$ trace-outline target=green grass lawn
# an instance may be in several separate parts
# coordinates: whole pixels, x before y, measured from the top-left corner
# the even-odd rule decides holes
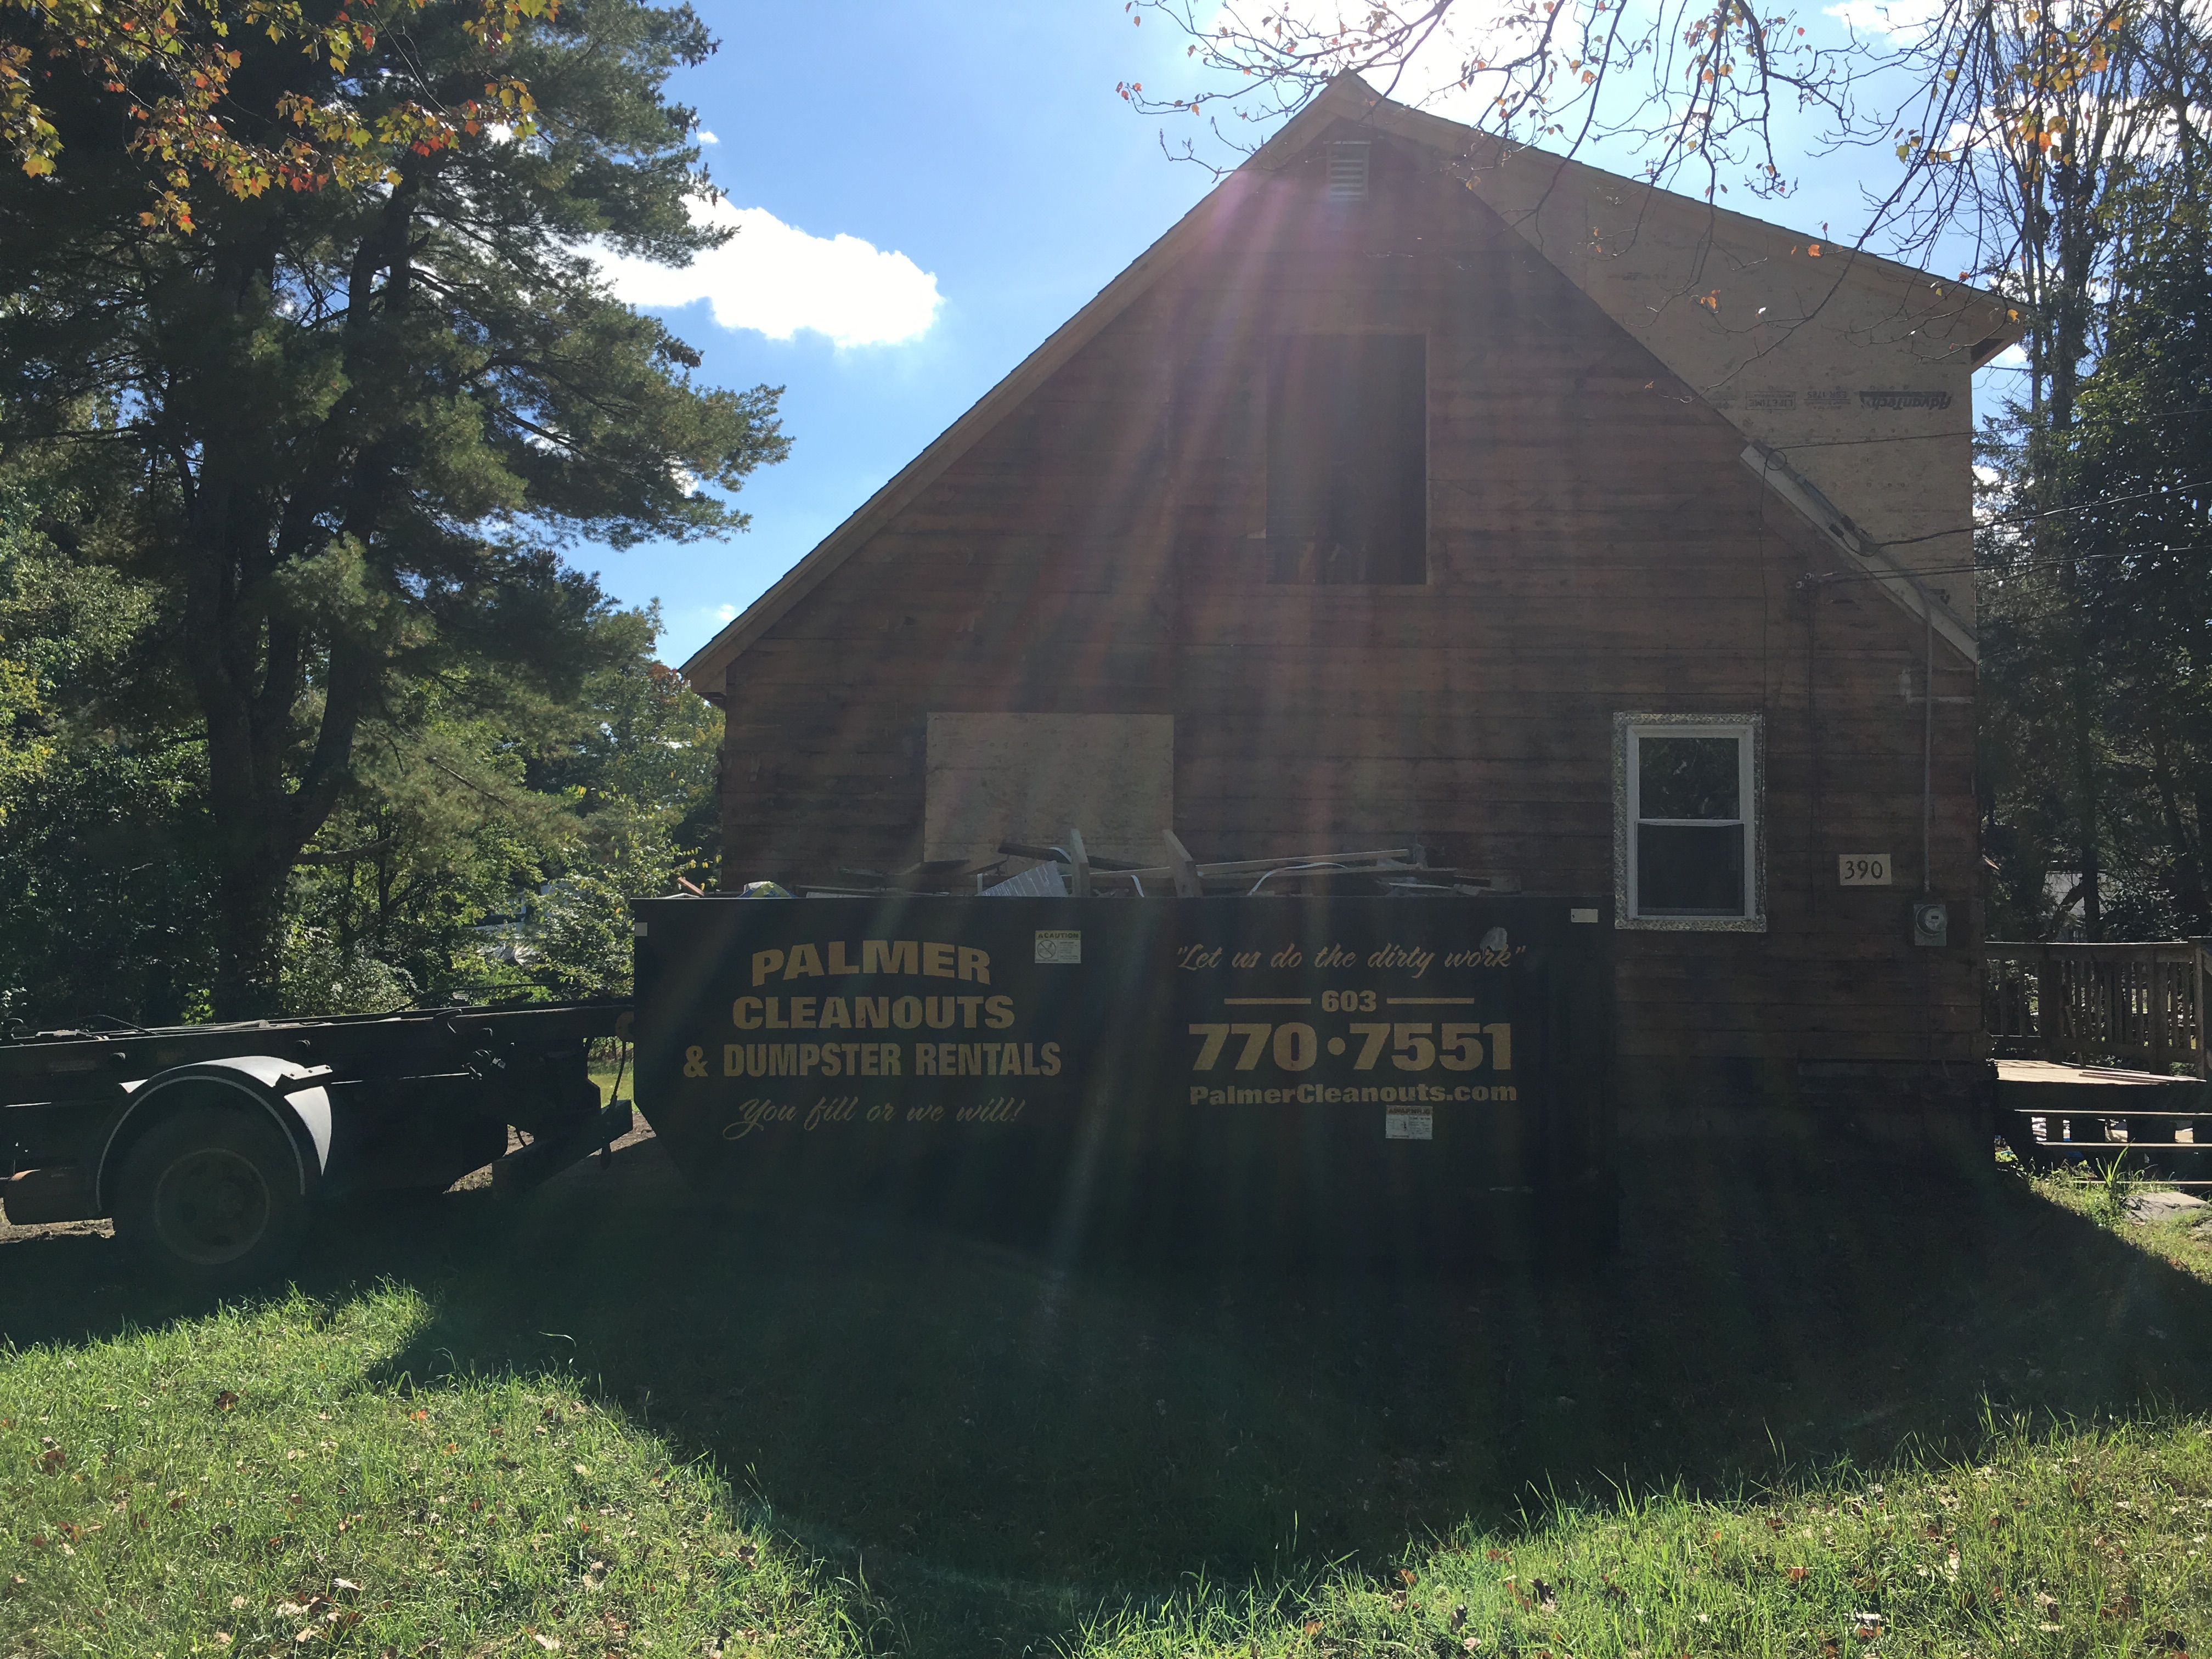
[[[1632,1192],[1621,1258],[1592,1272],[1413,1279],[1080,1273],[967,1240],[701,1209],[646,1140],[507,1206],[469,1192],[419,1207],[334,1213],[289,1297],[210,1314],[138,1286],[106,1239],[70,1236],[0,1248],[0,1656],[343,1652],[397,1659],[544,1654],[1288,1655],[1968,1656],[2212,1654],[2212,1235],[2185,1217],[2144,1224],[2063,1179],[1896,1193],[1885,1178],[1824,1173],[1793,1186],[1679,1163]]]
[[[1992,1435],[1981,1462],[1951,1467],[1904,1459],[1866,1475],[1837,1470],[1744,1500],[1711,1504],[1674,1494],[1558,1510],[1510,1530],[1458,1529],[1448,1541],[1411,1548],[1395,1574],[1322,1576],[1293,1595],[1194,1595],[1164,1611],[1102,1620],[1085,1632],[1083,1651],[1096,1656],[1517,1653],[1656,1659],[1661,1656],[1995,1655],[2168,1655],[2203,1650],[2212,1630],[2212,1585],[2204,1560],[2212,1521],[2212,1427],[2183,1420],[2038,1436],[2020,1425]]]
[[[825,1593],[791,1548],[744,1526],[720,1483],[554,1376],[454,1380],[420,1390],[391,1364],[428,1318],[419,1295],[388,1287],[325,1307],[298,1295],[95,1343],[0,1352],[0,1652],[11,1656],[345,1653],[415,1655],[755,1652],[810,1656],[854,1651],[854,1597]]]

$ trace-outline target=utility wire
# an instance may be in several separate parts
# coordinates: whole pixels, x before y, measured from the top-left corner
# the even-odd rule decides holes
[[[2002,568],[1979,564],[1964,564],[1871,573],[1850,571],[1809,574],[1803,580],[1825,585],[1838,585],[1850,582],[1908,580],[1939,575],[1966,574],[1999,575],[2029,574],[2025,568],[2008,571]],[[2087,561],[2144,557],[2160,554],[2181,554],[2212,551],[2212,544],[2196,544],[2185,546],[2163,546],[2071,554],[2067,556],[2077,561]]]
[[[1771,444],[1778,453],[1785,454],[1799,450],[1942,440],[1961,437],[1974,438],[1988,435],[1984,431],[1969,428],[1927,433]],[[2129,416],[2130,425],[2143,425],[2170,418],[2212,413],[2212,405],[2159,410],[2156,414]]]

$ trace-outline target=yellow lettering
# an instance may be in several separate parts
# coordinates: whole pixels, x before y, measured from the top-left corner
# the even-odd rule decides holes
[[[959,979],[986,985],[990,984],[988,953],[976,948],[960,946],[957,951]]]
[[[784,973],[785,979],[802,976],[821,976],[822,969],[818,954],[811,944],[801,943],[792,947]]]
[[[828,944],[828,972],[833,975],[852,975],[860,971],[847,960],[845,943],[840,939]]]
[[[1014,1019],[1012,999],[1006,995],[994,995],[986,1000],[984,1006],[985,1024],[993,1030],[1003,1030],[1011,1026]]]
[[[1511,1045],[1511,1026],[1508,1024],[1485,1024],[1483,1033],[1492,1039],[1491,1055],[1492,1069],[1498,1071],[1512,1070]]]
[[[948,944],[924,942],[921,948],[923,976],[954,977],[954,947]]]
[[[737,999],[732,1006],[732,1024],[738,1029],[749,1030],[760,1028],[763,1003],[761,998],[748,996]]]
[[[824,998],[820,1018],[820,1029],[850,1029],[847,1003],[842,997]]]
[[[868,939],[862,942],[862,972],[914,975],[918,972],[916,943],[909,940],[891,941]]]
[[[784,956],[781,950],[770,949],[755,953],[752,959],[753,969],[752,985],[758,987],[772,974],[783,966]]]

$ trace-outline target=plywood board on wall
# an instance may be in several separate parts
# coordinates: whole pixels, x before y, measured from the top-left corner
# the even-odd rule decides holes
[[[1115,858],[1152,860],[1158,857],[1162,830],[1172,825],[1174,802],[1174,717],[1163,714],[932,713],[927,718],[924,858],[931,860],[988,856],[1002,840],[1057,843],[1071,824],[1081,829],[1090,851]]]

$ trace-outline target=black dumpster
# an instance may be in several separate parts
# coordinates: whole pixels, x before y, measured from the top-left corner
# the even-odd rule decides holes
[[[635,906],[639,1105],[696,1184],[747,1206],[804,1206],[947,1224],[1072,1255],[1170,1255],[1187,1249],[1257,1259],[1448,1263],[1498,1255],[1594,1254],[1612,1244],[1610,909],[1605,901],[1530,897],[972,899],[892,895],[853,899],[666,898]]]

